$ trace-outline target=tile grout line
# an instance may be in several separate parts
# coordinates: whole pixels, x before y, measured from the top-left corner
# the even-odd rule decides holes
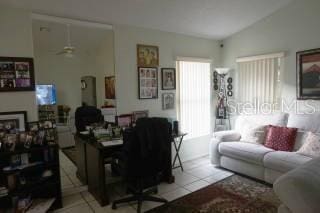
[[[80,194],[80,195],[85,202],[92,211],[94,213],[95,212],[93,208],[92,206],[91,208],[91,206],[87,200],[85,199],[83,194],[82,193],[81,191]],[[94,201],[96,201],[95,198]],[[88,193],[89,193],[89,192],[88,191]],[[92,202],[93,202],[93,201],[92,200]]]

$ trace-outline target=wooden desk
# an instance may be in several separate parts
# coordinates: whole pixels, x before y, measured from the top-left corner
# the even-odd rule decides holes
[[[86,163],[85,164],[86,168],[79,168],[77,170],[86,171],[86,177],[88,186],[88,190],[95,198],[99,203],[102,206],[108,205],[110,202],[108,185],[106,184],[105,163],[105,159],[111,157],[114,152],[121,151],[122,145],[111,146],[105,147],[95,141],[94,139],[77,135],[75,136],[76,142],[84,144],[84,146]],[[174,183],[174,177],[172,176],[171,161],[171,146],[170,149],[170,158],[168,154],[168,159],[166,168],[163,172],[163,181],[170,183]]]

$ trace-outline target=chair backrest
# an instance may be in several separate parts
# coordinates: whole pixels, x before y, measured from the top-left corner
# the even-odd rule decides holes
[[[104,120],[100,110],[93,106],[81,106],[76,109],[75,116],[75,124],[77,131],[78,132],[85,131],[87,126],[94,123],[98,123]]]
[[[140,118],[137,122],[135,127],[131,129],[124,132],[124,150],[126,153],[127,158],[126,161],[126,176],[134,178],[153,177],[165,170],[165,168],[168,168],[168,159],[172,160],[171,159],[171,142],[172,138],[171,131],[171,124],[164,118]]]

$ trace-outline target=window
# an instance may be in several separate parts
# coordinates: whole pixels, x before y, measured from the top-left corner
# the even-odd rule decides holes
[[[275,54],[265,55],[242,58],[237,58],[238,70],[238,90],[237,99],[242,103],[252,103],[257,101],[261,104],[267,103],[276,105],[278,103],[280,96],[280,76],[283,64],[284,53],[277,53]]]
[[[183,60],[177,61],[178,79],[178,118],[180,122],[180,127],[182,132],[188,132],[187,138],[194,138],[209,135],[211,131],[211,83],[210,64],[208,61],[204,62],[200,61],[188,61]]]

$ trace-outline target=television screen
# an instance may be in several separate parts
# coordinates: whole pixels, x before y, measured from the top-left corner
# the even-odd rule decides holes
[[[55,85],[36,85],[36,90],[37,104],[40,105],[52,105],[56,104],[56,92]]]

